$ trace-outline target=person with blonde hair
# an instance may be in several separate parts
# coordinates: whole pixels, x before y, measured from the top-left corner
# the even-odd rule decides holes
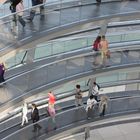
[[[105,95],[104,95],[100,97],[99,108],[100,115],[101,117],[105,115],[105,111],[106,111],[109,98]]]
[[[101,54],[102,64],[103,65],[105,66],[107,58],[108,48],[108,42],[105,37],[104,34],[101,38],[100,44],[100,48],[99,46]]]

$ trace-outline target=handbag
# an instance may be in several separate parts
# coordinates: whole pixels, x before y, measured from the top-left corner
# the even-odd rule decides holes
[[[110,51],[109,49],[106,53],[107,58],[110,59]]]

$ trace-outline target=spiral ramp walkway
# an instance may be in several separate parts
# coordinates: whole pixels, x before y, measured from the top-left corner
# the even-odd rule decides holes
[[[112,43],[110,48],[111,54],[111,58],[108,62],[108,67],[95,67],[93,64],[95,53],[90,50],[91,46],[87,46],[87,48],[83,50],[80,49],[75,52],[72,52],[68,54],[63,54],[57,55],[52,58],[42,59],[36,62],[32,62],[28,65],[16,67],[13,70],[9,69],[6,75],[7,78],[6,83],[1,89],[5,95],[5,101],[2,99],[0,110],[7,115],[1,119],[0,132],[0,139],[7,140],[24,139],[22,140],[35,139],[41,140],[50,139],[56,140],[59,139],[84,139],[84,129],[89,126],[91,130],[91,137],[89,139],[95,138],[98,140],[115,139],[119,138],[123,140],[128,140],[132,137],[137,140],[139,138],[138,129],[134,134],[134,130],[139,128],[138,122],[139,120],[139,91],[140,87],[139,83],[140,77],[140,64],[139,60],[140,56],[139,45],[139,41],[131,41],[133,42]],[[100,81],[104,92],[106,92],[110,98],[108,110],[105,119],[98,118],[98,111],[93,112],[93,120],[87,121],[84,106],[77,108],[74,107],[74,97],[71,88],[63,91],[63,87],[69,88],[69,84],[73,85],[77,83],[83,83],[82,88],[84,95],[84,103],[86,103],[88,87],[85,85],[90,77],[96,78]],[[33,126],[30,121],[26,127],[20,128],[20,115],[21,108],[19,107],[22,103],[24,99],[30,103],[35,102],[39,105],[41,117],[40,122],[42,129],[40,133],[32,133]],[[46,117],[46,113],[45,109],[47,101],[46,93],[51,89],[56,90],[58,100],[56,106],[58,106],[56,121],[57,129],[55,130],[50,118]],[[140,1],[125,1],[123,5],[122,2],[102,3],[109,6],[116,3],[119,8],[119,3],[125,7],[118,12],[125,12],[129,9],[130,14],[139,10],[139,5],[135,3]],[[102,82],[101,78],[110,76],[111,80]],[[129,126],[133,127],[133,134],[126,135],[129,131]],[[114,130],[114,135],[107,136],[109,129]],[[108,14],[115,14],[115,7],[112,11],[108,12],[104,9]],[[25,46],[29,44],[28,39],[21,45],[27,44]],[[83,13],[88,17],[90,17],[87,12]],[[73,27],[78,27],[79,25],[74,24]],[[122,90],[117,90],[119,85]],[[132,19],[137,17],[131,16]],[[17,70],[20,72],[16,75]],[[92,5],[95,9],[96,5]],[[25,34],[24,38],[28,38]],[[34,38],[35,33],[31,38]],[[81,25],[86,23],[84,21]],[[90,7],[91,5],[85,5]],[[98,13],[96,16],[100,16]],[[42,36],[36,38],[42,38]],[[33,65],[30,68],[29,65]],[[63,10],[68,10],[64,8]],[[108,93],[109,91],[113,93]],[[128,128],[126,132],[126,127]],[[21,39],[19,35],[19,39]]]

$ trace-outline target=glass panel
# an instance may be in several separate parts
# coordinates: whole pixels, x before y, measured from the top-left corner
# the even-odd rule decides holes
[[[118,81],[118,74],[117,73],[115,75],[115,73],[110,75],[98,77],[96,79],[97,83],[103,83],[115,81]]]
[[[75,39],[77,40],[73,40],[65,41],[65,52],[70,51],[77,49],[86,47],[87,46],[87,42],[86,39]]]
[[[53,42],[52,44],[53,50],[53,54],[57,54],[65,52],[64,51],[64,42],[58,42],[60,41],[56,42]]]
[[[97,37],[91,37],[87,38],[88,42],[88,46],[92,46],[94,41],[96,38]]]
[[[134,32],[136,33],[133,33],[125,34],[123,41],[127,41],[134,40],[132,41],[136,40],[139,40],[140,38],[140,33]]]
[[[118,81],[119,80],[126,80],[127,74],[125,73],[119,73]]]
[[[16,54],[16,64],[15,62],[16,65],[21,63],[21,62],[23,59],[25,52],[25,51],[21,52],[20,52]]]
[[[15,66],[16,60],[15,62],[15,57],[14,57],[7,59],[5,62],[6,68],[12,68],[10,67]]]
[[[109,43],[121,42],[121,35],[113,35],[109,36],[106,36],[107,39]]]
[[[52,55],[52,48],[51,44],[45,44],[47,45],[43,44],[44,45],[39,44],[41,45],[37,45],[42,47],[37,47],[35,50],[35,55],[34,59],[36,59],[49,56]]]
[[[22,61],[25,54],[25,51],[21,52],[18,52],[15,56],[10,58],[5,61],[6,67],[9,68],[15,66],[22,63],[20,62]],[[25,56],[25,58],[24,61],[26,58]]]
[[[130,72],[127,74],[127,78],[128,80],[133,79],[138,79],[139,75],[139,72]]]

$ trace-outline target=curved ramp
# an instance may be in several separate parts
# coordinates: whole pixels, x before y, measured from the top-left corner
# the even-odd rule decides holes
[[[22,46],[23,49],[24,45],[28,48],[32,46],[36,46],[37,43],[46,41],[64,34],[64,33],[69,32],[73,30],[74,32],[77,29],[83,28],[83,25],[86,23],[92,22],[100,20],[102,20],[93,25],[101,25],[103,20],[111,21],[116,20],[114,21],[126,20],[135,19],[139,17],[140,2],[139,0],[137,1],[123,1],[103,3],[100,6],[95,4],[84,5],[80,5],[80,4],[75,7],[70,7],[62,9],[53,9],[53,11],[47,12],[47,8],[46,11],[44,20],[40,20],[40,16],[36,16],[33,22],[27,24],[24,30],[19,24],[19,29],[17,39],[13,39],[10,44],[6,41],[5,40],[6,46],[6,47],[1,46],[1,54],[19,47]],[[4,23],[5,19],[4,17],[2,20],[1,18],[1,25],[2,29],[5,29],[4,32],[2,30],[2,35],[5,35],[4,40],[7,34],[13,34],[9,32],[10,25],[9,24],[11,23]],[[6,17],[6,19],[12,17],[10,16],[11,17]],[[8,41],[11,39],[7,39]]]

